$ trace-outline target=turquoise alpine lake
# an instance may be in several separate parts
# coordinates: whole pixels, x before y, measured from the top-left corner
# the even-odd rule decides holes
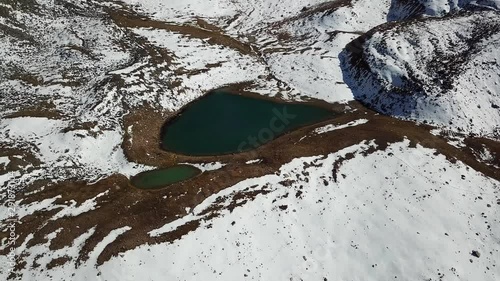
[[[163,126],[161,134],[161,146],[164,150],[179,154],[194,156],[221,155],[235,153],[252,150],[268,142],[285,133],[303,126],[322,121],[332,117],[334,113],[326,108],[300,103],[290,103],[276,102],[266,99],[234,94],[223,91],[216,91],[210,93],[185,107],[179,114],[170,120]]]
[[[131,183],[136,187],[142,189],[157,189],[192,178],[200,174],[201,174],[201,170],[195,167],[187,165],[178,165],[167,168],[143,172],[131,178]]]

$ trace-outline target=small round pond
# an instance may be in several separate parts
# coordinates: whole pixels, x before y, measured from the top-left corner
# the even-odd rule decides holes
[[[195,156],[218,155],[242,152],[254,149],[289,131],[333,117],[333,112],[325,108],[301,103],[291,103],[275,102],[268,99],[245,96],[222,91],[214,91],[185,107],[182,112],[170,120],[163,126],[161,136],[161,145],[162,149],[179,154]]]
[[[157,189],[192,178],[200,174],[202,171],[195,167],[187,165],[178,165],[167,168],[143,172],[131,178],[131,183],[136,187],[142,189]]]

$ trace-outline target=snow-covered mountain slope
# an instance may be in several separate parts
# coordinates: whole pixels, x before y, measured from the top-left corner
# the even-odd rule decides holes
[[[240,0],[212,0],[208,1],[194,0],[178,0],[168,1],[156,0],[148,1],[126,0],[122,2],[135,6],[144,12],[149,14],[155,19],[173,22],[188,22],[197,17],[208,19],[218,22],[219,25],[239,33],[244,34],[250,31],[284,19],[295,16],[302,11],[310,7],[334,3],[340,1],[304,0],[291,1],[277,0],[269,0],[265,1],[251,0],[246,1]]]
[[[277,81],[278,87],[274,86],[267,81],[252,78],[256,82],[263,85],[264,90],[254,89],[259,93],[267,95],[275,95],[278,91],[281,96],[291,99],[316,98],[332,102],[353,100],[352,94],[343,82],[338,56],[346,43],[356,38],[359,34],[385,22],[390,4],[389,0],[375,2],[364,0],[342,1],[321,1],[313,0],[292,2],[279,0],[264,1],[187,1],[168,3],[161,1],[127,1],[125,3],[136,4],[135,9],[139,12],[147,15],[156,20],[179,24],[197,25],[200,17],[211,25],[201,28],[212,28],[216,26],[220,31],[252,46],[253,52],[261,59],[260,63],[267,68],[257,73],[271,81]],[[255,61],[252,65],[258,65]]]
[[[133,61],[136,53],[125,31],[109,23],[102,8],[86,1],[21,1],[1,1],[0,9],[3,21],[0,27],[0,141],[5,154],[25,163],[18,167],[21,177],[4,178],[0,183],[18,189],[40,179],[62,180],[75,177],[94,179],[117,172],[132,174],[141,169],[139,165],[129,162],[121,149],[123,130],[116,118],[125,112],[123,107],[110,107],[100,110],[99,105],[106,103],[106,97],[112,97],[112,90],[106,91],[111,79],[107,72],[125,67]],[[104,156],[109,161],[101,161]]]
[[[496,280],[500,273],[499,222],[499,183],[476,172],[460,162],[452,164],[433,150],[419,146],[411,148],[407,140],[365,157],[364,153],[376,145],[370,141],[327,155],[296,159],[280,168],[277,173],[243,181],[205,200],[187,215],[150,233],[151,236],[158,236],[189,224],[193,220],[206,218],[198,229],[171,243],[143,246],[119,255],[97,267],[98,258],[104,248],[132,230],[126,226],[110,231],[89,255],[89,259],[77,267],[65,260],[77,260],[85,243],[94,233],[96,229],[90,229],[74,241],[72,245],[55,251],[49,249],[51,243],[61,230],[48,236],[45,243],[20,250],[28,264],[38,264],[36,268],[25,267],[19,280],[66,280],[69,275],[74,280],[86,280],[91,276],[98,276],[104,280],[164,280],[318,280],[385,280],[389,279],[422,280]],[[259,195],[242,206],[223,211],[215,218],[209,219],[209,210],[215,205],[232,205],[244,190],[266,190],[266,194]],[[68,216],[85,215],[98,198],[106,195],[100,194],[77,208],[61,211]],[[332,177],[332,169],[350,153],[354,158],[345,161],[337,171],[337,181]],[[46,202],[42,205],[28,205],[26,210],[60,207]],[[470,255],[474,251],[478,251],[480,258]],[[30,235],[22,245],[29,244]]]
[[[500,12],[488,12],[464,13],[443,18],[431,18],[424,20],[415,20],[399,24],[392,23],[378,27],[348,45],[343,57],[346,79],[356,98],[386,114],[433,124],[462,132],[491,136],[498,134],[500,122],[500,110],[498,105],[500,98]]]
[[[316,157],[297,159],[281,168],[279,174],[257,179],[251,179],[228,189],[225,194],[241,189],[247,184],[270,184],[271,193],[257,198],[243,208],[238,208],[208,223],[201,229],[170,245],[144,246],[109,261],[101,267],[104,278],[130,280],[138,271],[154,281],[166,277],[173,280],[241,280],[387,280],[391,279],[418,280],[438,280],[444,276],[449,280],[496,280],[499,274],[500,246],[496,242],[500,238],[499,209],[488,207],[497,203],[499,188],[498,182],[486,179],[459,163],[451,166],[443,157],[433,156],[433,151],[419,147],[410,149],[407,142],[391,145],[387,150],[364,157],[358,154],[368,147],[365,143],[330,155],[323,159]],[[336,160],[352,151],[356,151],[356,157],[346,162],[337,173],[343,175],[337,182],[332,182],[331,171]],[[292,175],[300,175],[288,188],[278,183]],[[217,198],[211,198],[193,212],[202,212],[204,205]],[[472,256],[471,251],[481,252],[481,260]],[[156,263],[158,257],[165,257],[163,264]],[[309,162],[314,167],[304,168]]]
[[[23,185],[38,178],[49,178],[63,180],[77,176],[93,180],[116,173],[129,173],[143,168],[126,160],[121,149],[124,133],[123,116],[145,105],[167,113],[177,110],[196,98],[215,88],[230,84],[256,80],[259,75],[265,74],[265,67],[254,55],[241,52],[233,46],[227,46],[220,42],[207,42],[205,33],[193,38],[181,33],[170,30],[171,26],[150,30],[157,22],[152,21],[141,26],[136,24],[128,9],[114,2],[64,1],[27,1],[25,5],[8,2],[0,4],[3,22],[0,26],[0,117],[0,141],[4,147],[21,150],[15,154],[22,158],[33,158],[43,163],[35,168],[32,176],[22,177]],[[262,80],[262,85],[271,96],[279,91],[276,82]],[[96,152],[102,157],[108,157],[114,161],[90,161]],[[18,179],[11,184],[18,187],[22,185]],[[201,29],[194,28],[186,32],[196,32]]]
[[[389,2],[374,3],[366,0],[357,0],[348,5],[341,1],[301,1],[292,5],[284,1],[270,1],[263,5],[253,1],[185,2],[145,1],[130,3],[136,6],[127,6],[120,2],[92,1],[39,1],[22,4],[2,3],[5,25],[2,29],[0,76],[0,115],[19,118],[13,121],[0,120],[1,143],[28,152],[37,159],[47,159],[37,172],[61,180],[81,175],[94,179],[117,172],[122,173],[135,164],[122,161],[111,164],[85,161],[76,157],[80,153],[62,157],[59,149],[46,150],[44,155],[36,149],[40,142],[61,143],[54,139],[75,139],[75,134],[82,138],[81,146],[69,151],[87,151],[85,143],[102,144],[99,149],[101,155],[120,155],[120,138],[109,138],[111,144],[101,143],[98,139],[105,135],[124,135],[123,116],[145,105],[170,114],[214,88],[244,82],[251,82],[246,90],[287,99],[299,100],[313,98],[332,102],[353,100],[352,93],[343,81],[338,55],[346,44],[361,33],[385,21]],[[50,118],[63,119],[57,127],[62,133],[50,129],[51,137],[40,138],[28,125],[21,134],[15,125],[30,120],[17,117],[39,117],[36,121],[37,127],[53,128]],[[144,21],[144,14],[153,17]],[[234,19],[231,24],[225,22]]]
[[[353,96],[350,90],[343,81],[342,72],[338,56],[346,44],[363,33],[378,25],[386,22],[387,11],[389,6],[389,1],[381,1],[377,2],[362,0],[357,0],[347,5],[345,1],[334,1],[327,7],[320,5],[315,8],[308,9],[295,17],[283,20],[273,24],[270,29],[254,32],[262,38],[264,32],[265,40],[261,43],[265,58],[271,73],[279,79],[297,91],[299,96],[305,96],[324,100],[332,102],[352,100]]]
[[[0,249],[0,280],[339,280],[498,280],[500,276],[499,216],[500,198],[500,145],[494,134],[500,124],[500,23],[499,0],[297,0],[122,0],[0,0]],[[191,157],[160,150],[160,131],[166,120],[209,91],[222,88],[242,94],[259,94],[278,102],[301,101],[332,109],[332,119],[287,133],[256,150],[232,155]],[[131,185],[130,176],[145,170],[187,163],[204,171],[196,177],[156,191],[138,189]],[[470,132],[494,138],[470,137]],[[412,122],[430,123],[438,128]]]
[[[69,111],[74,110],[78,100],[87,93],[77,90],[82,88],[88,91],[84,86],[95,84],[104,79],[105,73],[127,63],[131,58],[129,53],[125,51],[119,43],[124,37],[123,32],[109,25],[102,17],[102,13],[92,7],[78,6],[67,7],[60,5],[45,6],[45,2],[26,1],[26,7],[16,9],[16,5],[2,4],[2,9],[6,15],[4,24],[0,28],[2,39],[0,43],[0,83],[2,115],[12,112],[27,105],[34,105],[44,100],[54,103],[55,107],[61,110],[65,107],[71,107]],[[56,101],[58,97],[62,97],[60,104]]]
[[[450,0],[395,0],[392,1],[390,10],[388,16],[388,21],[395,21],[424,16],[436,17],[443,16],[463,10],[472,10],[476,11],[485,10],[496,10],[500,9],[500,0]]]

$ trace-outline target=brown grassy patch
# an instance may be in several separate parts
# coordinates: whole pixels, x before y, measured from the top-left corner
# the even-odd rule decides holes
[[[254,49],[248,44],[243,43],[229,36],[224,34],[219,30],[214,30],[214,27],[206,29],[209,25],[205,22],[198,20],[198,24],[202,24],[205,28],[201,28],[191,25],[186,25],[188,24],[181,25],[153,20],[130,13],[124,10],[111,10],[107,12],[118,27],[133,28],[150,28],[161,29],[184,35],[191,38],[195,38],[207,40],[211,44],[225,46],[236,50],[243,54],[250,55],[255,54]]]
[[[36,105],[27,107],[19,110],[4,117],[5,118],[31,117],[43,117],[51,119],[58,119],[62,118],[61,112],[57,110],[53,102],[49,101],[42,101]]]

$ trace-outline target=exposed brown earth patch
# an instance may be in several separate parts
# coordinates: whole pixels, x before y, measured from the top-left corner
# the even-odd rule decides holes
[[[57,110],[55,105],[49,101],[43,101],[33,106],[28,106],[4,117],[5,118],[29,117],[43,117],[51,119],[59,119],[62,117],[61,112]]]
[[[56,267],[61,266],[71,261],[71,258],[67,256],[62,256],[64,257],[57,258],[53,260],[48,264],[47,265],[47,269],[49,270]]]
[[[465,138],[464,142],[466,146],[476,157],[480,161],[500,168],[500,141],[495,141],[491,139],[473,137],[469,137]]]
[[[316,14],[323,13],[331,13],[342,7],[350,6],[353,0],[334,0],[332,1],[328,1],[314,6],[308,7],[303,7],[301,11],[298,15],[287,18],[279,22],[273,23],[273,27],[280,27],[288,23],[307,18]]]
[[[139,163],[158,166],[169,166],[176,162],[176,158],[175,155],[167,155],[161,151],[159,146],[160,140],[160,135],[159,133],[166,119],[173,114],[170,114],[151,107],[144,107],[129,114],[124,117],[124,123],[125,133],[124,140],[122,144],[123,149],[127,158],[136,162]]]
[[[201,28],[188,24],[181,25],[152,20],[146,17],[141,17],[136,14],[131,13],[125,10],[111,10],[107,12],[117,26],[127,28],[151,28],[165,30],[183,35],[192,38],[208,40],[208,43],[215,45],[222,45],[238,51],[243,54],[250,55],[255,54],[253,46],[239,41],[227,35],[223,34],[220,30],[215,28],[215,26],[208,26],[208,24],[202,20],[198,19],[198,24],[204,27]]]
[[[40,160],[33,154],[27,150],[23,150],[9,147],[3,144],[0,144],[0,157],[8,157],[10,163],[4,164],[0,164],[0,175],[10,172],[16,171],[20,171],[25,169],[29,166],[35,167],[41,164]]]
[[[160,167],[170,166],[182,162],[207,162],[220,161],[224,162],[231,161],[247,161],[245,157],[240,157],[238,153],[229,155],[196,157],[171,153],[160,148],[162,127],[174,116],[172,113],[146,106],[132,112],[124,117],[124,121],[125,135],[122,147],[129,161]],[[261,99],[265,99],[277,102],[287,103],[291,102],[283,100],[278,97],[268,97],[260,95],[244,90],[252,85],[251,81],[229,85],[217,90],[222,90]],[[346,106],[342,104],[331,104],[321,100],[312,99],[308,99],[306,103],[316,106],[326,108],[337,114],[344,112]],[[179,110],[175,115],[180,114],[186,108],[190,106],[189,104]],[[197,99],[204,98],[202,96]]]

